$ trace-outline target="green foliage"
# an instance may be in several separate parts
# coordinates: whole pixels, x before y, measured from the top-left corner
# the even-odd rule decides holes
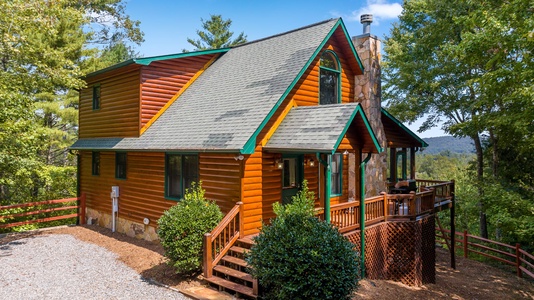
[[[303,184],[303,189],[297,196],[293,197],[293,202],[285,205],[277,205],[275,209],[277,216],[270,225],[264,225],[261,232],[255,239],[255,244],[247,254],[246,259],[251,268],[252,275],[258,278],[264,289],[265,299],[349,299],[353,291],[357,288],[359,272],[359,257],[357,252],[353,250],[354,245],[344,238],[335,227],[313,216],[313,199],[314,195],[307,190],[307,185]]]
[[[241,32],[235,39],[231,40],[233,33],[230,28],[232,21],[229,19],[224,20],[221,15],[210,15],[210,19],[208,20],[201,19],[203,30],[198,30],[196,31],[200,39],[195,40],[187,37],[188,42],[195,47],[195,51],[201,50],[225,48],[238,45],[247,42],[245,32]]]
[[[301,214],[305,216],[314,216],[314,204],[315,196],[313,191],[309,191],[307,180],[302,181],[302,187],[295,196],[292,196],[292,203],[284,205],[278,202],[273,204],[273,209],[278,218],[285,218],[285,216],[292,214]]]
[[[176,205],[167,210],[158,221],[158,235],[162,245],[165,250],[165,255],[169,260],[169,264],[175,267],[177,273],[192,273],[200,270],[202,265],[202,245],[203,235],[211,231],[222,220],[222,214],[218,206],[213,202],[206,200],[204,195],[205,191],[201,188],[201,183],[197,184],[193,183],[191,188],[186,191],[184,198]]]
[[[139,29],[139,22],[133,21],[125,14],[123,0],[63,0],[53,1],[37,0],[33,1],[11,0],[0,2],[0,108],[0,200],[0,204],[28,202],[74,196],[76,189],[75,156],[68,153],[68,148],[76,139],[78,124],[78,90],[84,87],[83,75],[123,59],[125,50],[114,46],[142,42],[142,33]]]

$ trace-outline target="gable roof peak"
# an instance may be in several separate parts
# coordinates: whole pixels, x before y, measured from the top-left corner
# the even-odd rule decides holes
[[[260,42],[267,40],[296,32],[307,29],[317,26],[322,25],[326,23],[335,21],[335,23],[339,22],[342,18],[332,18],[330,19],[329,19],[318,22],[311,24],[298,28],[290,30],[285,32],[279,33],[266,37],[251,41],[231,47],[232,48],[237,48],[248,45]]]

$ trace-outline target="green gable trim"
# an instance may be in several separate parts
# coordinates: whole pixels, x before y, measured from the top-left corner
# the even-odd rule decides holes
[[[146,66],[155,61],[159,61],[172,59],[181,58],[211,54],[224,53],[230,50],[230,48],[223,48],[219,49],[213,49],[200,51],[179,53],[175,54],[156,56],[140,58],[133,58],[111,66],[88,74],[82,78],[86,78],[98,75],[106,72],[124,67],[133,64],[144,65]]]
[[[340,19],[340,25],[342,29],[345,36],[349,42],[349,47],[350,45],[351,50],[357,61],[362,72],[363,75],[364,71],[364,68],[362,63],[355,49],[351,38],[350,37],[342,19]]]
[[[402,129],[420,143],[421,143],[421,147],[428,147],[429,145],[422,139],[413,132],[408,128],[401,122],[383,108],[381,108],[381,112],[387,117],[395,123]]]
[[[352,114],[350,118],[342,132],[338,138],[337,142],[336,142],[331,154],[334,154],[337,149],[339,146],[349,127],[352,123],[354,119],[357,114],[360,114],[364,123],[365,124],[369,134],[371,137],[376,149],[380,154],[383,150],[378,141],[374,132],[371,127],[367,118],[361,106],[361,104],[358,104],[358,105]]]
[[[264,119],[260,125],[246,143],[241,151],[242,154],[253,154],[256,144],[256,140],[259,134],[263,129],[270,119],[275,113],[283,101],[295,86],[322,49],[338,27],[342,22],[340,18],[336,23],[314,52],[306,63],[286,90],[269,113]]]

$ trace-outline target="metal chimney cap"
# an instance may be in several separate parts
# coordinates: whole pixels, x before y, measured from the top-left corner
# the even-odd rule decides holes
[[[360,17],[360,22],[363,24],[368,23],[372,23],[373,21],[373,15],[371,14],[362,14]]]

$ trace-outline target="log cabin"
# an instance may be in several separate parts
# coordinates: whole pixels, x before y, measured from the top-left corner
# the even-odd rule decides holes
[[[79,192],[86,194],[87,222],[150,240],[157,239],[156,222],[166,209],[177,203],[192,182],[201,181],[207,198],[216,202],[224,213],[239,215],[239,238],[256,234],[274,215],[272,207],[275,202],[287,203],[297,192],[304,179],[315,194],[318,213],[326,220],[337,224],[346,236],[363,250],[367,247],[359,236],[365,225],[369,226],[395,217],[421,223],[421,205],[399,214],[398,201],[416,201],[414,193],[398,198],[385,196],[399,179],[415,179],[415,152],[428,145],[381,106],[380,87],[380,40],[369,32],[351,38],[342,19],[332,19],[233,47],[134,59],[86,75],[87,87],[80,91],[79,110],[79,138],[71,147],[79,156]],[[371,278],[391,278],[403,272],[396,270],[386,277],[384,264],[372,268],[373,260],[361,251]],[[205,276],[210,278],[223,254],[210,252],[210,266],[204,268]],[[374,256],[385,258],[388,242],[375,238]],[[361,203],[370,196],[369,210],[348,218],[342,217],[367,206]],[[410,273],[411,282],[416,284],[425,281],[419,269],[418,277]],[[226,251],[232,246],[227,243],[210,248]],[[372,211],[378,213],[374,218],[367,215]],[[397,172],[399,159],[402,172]]]

